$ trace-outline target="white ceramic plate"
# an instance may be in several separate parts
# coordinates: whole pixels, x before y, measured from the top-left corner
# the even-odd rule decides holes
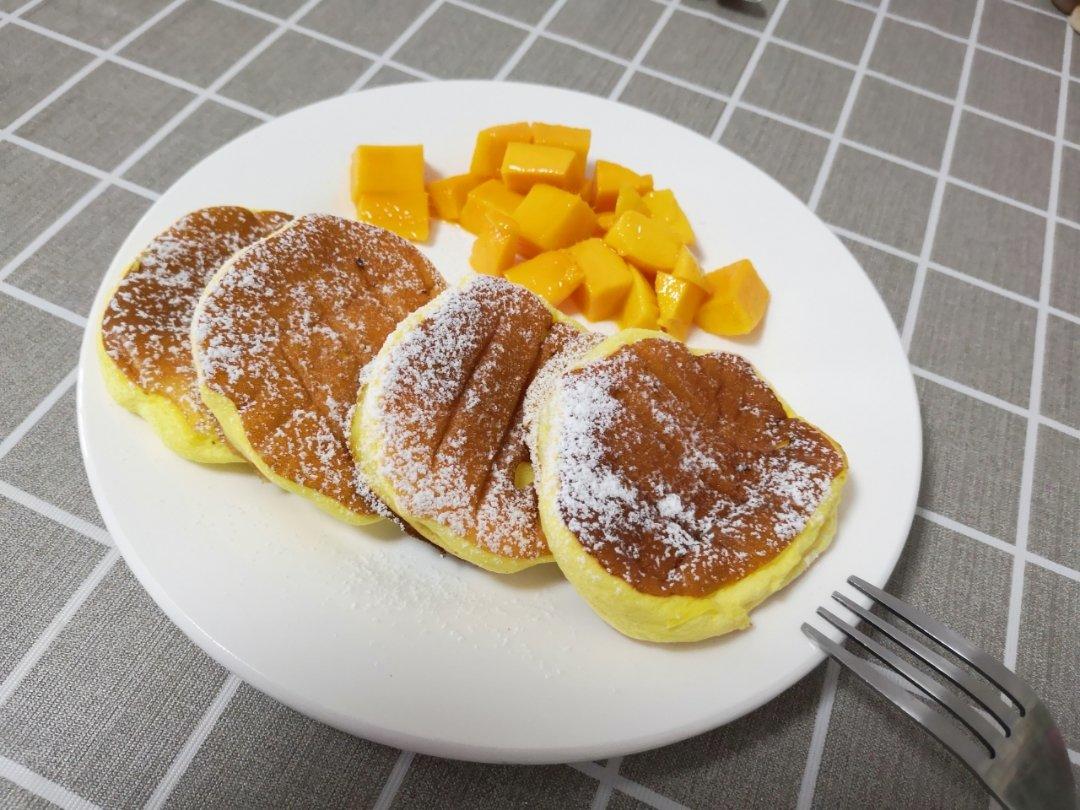
[[[802,677],[823,658],[798,628],[850,573],[881,586],[891,573],[911,525],[921,466],[920,420],[913,382],[892,321],[870,282],[844,247],[801,202],[749,163],[686,129],[634,108],[563,90],[510,83],[446,82],[380,88],[318,103],[261,126],[220,149],[186,174],[150,209],[123,245],[106,274],[82,348],[78,408],[82,448],[93,491],[112,536],[135,575],[170,618],[209,654],[251,684],[312,717],[363,737],[425,753],[484,761],[545,762],[585,760],[655,747],[724,724],[763,704]],[[348,163],[356,143],[423,143],[430,168],[449,175],[466,168],[477,129],[513,120],[545,120],[592,128],[593,154],[653,173],[659,186],[675,188],[694,226],[708,268],[751,256],[774,295],[760,337],[736,344],[694,332],[691,344],[742,351],[796,408],[843,443],[852,468],[835,543],[804,575],[753,613],[754,628],[713,641],[679,647],[630,641],[601,622],[550,564],[508,577],[484,573],[382,524],[365,530],[346,526],[239,467],[215,468],[191,464],[168,452],[145,424],[109,399],[98,372],[93,339],[104,296],[121,270],[151,237],[192,208],[228,203],[296,212],[323,211],[349,216]],[[466,273],[470,237],[452,225],[437,224],[425,252],[451,282]]]

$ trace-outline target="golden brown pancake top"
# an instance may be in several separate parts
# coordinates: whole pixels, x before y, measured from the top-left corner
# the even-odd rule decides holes
[[[242,207],[224,206],[200,209],[184,216],[151,242],[119,283],[104,313],[101,333],[106,353],[117,364],[126,377],[147,393],[163,395],[178,405],[200,431],[225,440],[216,421],[200,400],[196,376],[191,359],[190,334],[191,319],[199,298],[210,277],[235,252],[266,236],[289,220],[289,215],[278,212],[255,212]]]
[[[630,344],[564,375],[558,395],[557,506],[561,519],[602,567],[639,591],[658,596],[702,596],[750,574],[785,549],[802,530],[847,462],[843,455],[823,433],[800,419],[788,417],[780,401],[746,361],[729,353],[692,354],[682,343],[655,338]]]
[[[383,514],[385,510],[357,478],[347,439],[361,371],[399,321],[440,292],[446,286],[437,272],[415,247],[389,231],[331,215],[303,215],[277,233],[237,256],[218,283],[208,290],[194,326],[200,348],[201,370],[208,388],[228,398],[238,410],[247,438],[262,460],[278,475],[324,494],[359,514]]]
[[[591,344],[591,336],[576,327],[554,321],[549,310],[535,294],[501,279],[479,275],[462,287],[446,292],[435,309],[390,352],[382,377],[381,409],[384,432],[381,471],[395,490],[403,510],[440,523],[486,550],[509,558],[534,559],[549,552],[540,526],[536,494],[531,484],[518,488],[514,482],[517,466],[530,461],[524,421],[526,392],[542,366],[563,354],[578,351]]]

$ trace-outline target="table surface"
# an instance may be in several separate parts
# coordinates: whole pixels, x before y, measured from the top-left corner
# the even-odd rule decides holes
[[[807,202],[841,237],[881,291],[909,352],[925,423],[925,462],[918,515],[890,589],[943,619],[1018,670],[1050,704],[1066,737],[1080,782],[1080,209],[1080,39],[1044,0],[771,0],[760,6],[741,2],[633,0],[246,0],[0,0],[0,807],[210,806],[751,807],[974,806],[988,804],[977,783],[912,724],[833,665],[826,665],[766,706],[734,724],[663,749],[603,762],[546,767],[486,766],[416,756],[339,733],[299,715],[238,681],[185,639],[142,592],[110,543],[82,472],[74,415],[75,356],[94,290],[120,241],[153,199],[203,155],[262,121],[323,97],[381,84],[452,77],[515,79],[572,87],[649,109],[705,134],[759,165]]]

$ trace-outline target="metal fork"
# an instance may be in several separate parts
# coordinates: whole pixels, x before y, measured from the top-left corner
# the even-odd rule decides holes
[[[986,680],[980,680],[899,628],[836,591],[832,597],[964,692],[982,711],[903,658],[823,607],[816,612],[954,717],[971,733],[970,737],[877,666],[828,638],[807,622],[801,628],[818,646],[923,726],[971,770],[998,802],[1010,810],[1073,810],[1077,807],[1074,781],[1065,742],[1043,702],[1021,679],[959,634],[914,607],[852,575],[847,582],[887,610],[971,665]]]

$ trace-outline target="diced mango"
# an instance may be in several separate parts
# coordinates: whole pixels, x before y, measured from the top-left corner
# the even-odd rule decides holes
[[[544,184],[534,185],[513,213],[513,219],[517,226],[519,235],[527,247],[532,247],[539,251],[549,251],[567,247],[593,235],[596,228],[596,217],[590,207],[576,194]]]
[[[470,173],[492,178],[499,175],[507,145],[512,142],[531,143],[532,133],[529,123],[521,122],[490,127],[480,131],[477,136],[471,162]]]
[[[625,185],[629,185],[641,195],[652,190],[653,184],[651,175],[641,175],[619,164],[599,159],[596,163],[595,176],[595,194],[591,202],[594,208],[598,212],[613,210],[620,190]]]
[[[507,145],[501,168],[502,182],[512,191],[525,194],[537,183],[543,183],[576,193],[582,184],[582,165],[577,153],[569,149],[553,146],[519,143],[515,142]]]
[[[606,233],[614,224],[617,218],[616,214],[613,212],[605,212],[597,215],[597,219],[598,229],[602,232]]]
[[[569,249],[584,272],[584,280],[575,295],[575,300],[585,317],[592,322],[611,318],[618,314],[632,284],[631,273],[624,260],[600,239],[593,238],[578,243]]]
[[[614,212],[616,217],[629,210],[637,211],[646,215],[650,215],[641,195],[629,184],[625,184],[619,191],[616,201]]]
[[[582,167],[586,163],[591,141],[591,133],[589,129],[535,122],[530,125],[534,144],[560,147],[572,150],[579,156]]]
[[[354,150],[351,169],[351,194],[355,202],[362,193],[424,192],[424,170],[423,147],[419,145],[396,146],[360,145]]]
[[[621,329],[632,328],[656,329],[658,325],[659,310],[655,293],[653,287],[640,271],[632,267],[628,267],[632,278],[632,284],[618,319],[618,324]]]
[[[542,253],[535,257],[510,268],[504,275],[507,280],[521,285],[547,300],[552,306],[557,306],[576,290],[584,278],[584,272],[570,252],[565,250],[555,250]]]
[[[432,181],[428,186],[428,191],[435,215],[439,218],[448,221],[458,221],[468,193],[485,180],[481,176],[465,173]]]
[[[671,273],[676,277],[695,284],[707,293],[709,289],[703,272],[696,258],[686,245],[682,245],[679,251],[678,257]]]
[[[618,217],[616,221],[604,236],[604,241],[635,266],[651,274],[657,272],[671,272],[677,262],[681,245],[671,234],[664,225],[637,211],[627,211]]]
[[[594,201],[596,188],[595,181],[595,176],[584,181],[582,186],[578,193],[580,197],[585,200],[591,207]]]
[[[382,227],[408,239],[419,241],[427,240],[429,233],[429,215],[427,195],[424,191],[406,191],[391,193],[362,193],[355,200],[357,219]]]
[[[643,196],[644,204],[652,217],[666,224],[671,231],[680,242],[687,245],[692,245],[695,240],[695,236],[688,220],[670,189],[651,191]]]
[[[470,264],[476,272],[499,277],[514,264],[516,258],[517,238],[515,233],[510,229],[494,226],[490,226],[478,236],[473,245],[470,257]]]
[[[702,329],[718,335],[740,335],[750,333],[763,318],[769,299],[769,292],[749,260],[744,259],[705,275],[706,282],[713,294],[700,306],[695,321]]]
[[[488,180],[475,187],[467,194],[459,219],[460,225],[478,236],[491,225],[500,225],[507,228],[513,227],[513,212],[523,200],[522,196],[511,191],[499,180]]]
[[[658,325],[666,332],[683,341],[707,292],[696,284],[668,273],[657,272],[654,283],[659,312]]]

